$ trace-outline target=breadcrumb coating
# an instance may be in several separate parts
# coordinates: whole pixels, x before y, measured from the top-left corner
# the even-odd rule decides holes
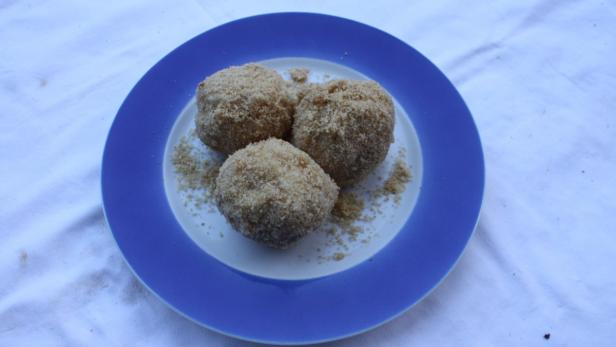
[[[256,64],[248,64],[237,67],[232,67],[218,71],[200,83],[197,88],[197,96],[198,114],[195,121],[197,133],[202,142],[214,149],[229,155],[251,143],[272,137],[283,138],[290,132],[294,109],[293,102],[282,77],[274,71]]]
[[[297,147],[308,153],[336,182],[340,186],[348,186],[359,181],[369,174],[377,165],[383,161],[393,140],[394,118],[394,109],[392,99],[379,84],[373,81],[357,81],[336,80],[310,88],[297,107],[293,126],[292,143]]]
[[[233,227],[245,236],[275,248],[285,248],[321,225],[332,210],[338,194],[338,186],[307,154],[282,140],[272,138],[267,140],[251,144],[230,156],[221,167],[216,181],[214,197],[219,209]]]

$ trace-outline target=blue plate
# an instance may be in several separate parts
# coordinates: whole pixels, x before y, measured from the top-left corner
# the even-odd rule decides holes
[[[443,279],[458,260],[476,225],[482,201],[484,185],[484,167],[481,143],[471,115],[455,88],[437,68],[418,52],[401,41],[379,30],[350,20],[324,15],[300,13],[279,13],[241,19],[210,30],[181,45],[150,69],[132,90],[122,105],[109,132],[102,163],[102,194],[107,221],[126,260],[139,279],[162,300],[183,315],[213,330],[242,339],[269,343],[302,344],[339,339],[371,329],[397,316],[419,301]],[[341,63],[365,74],[382,84],[408,113],[420,141],[423,160],[423,182],[415,207],[401,231],[383,249],[368,260],[346,270],[327,276],[305,280],[281,280],[259,277],[236,270],[220,262],[199,248],[182,229],[171,210],[163,186],[163,157],[167,139],[177,116],[194,94],[195,86],[202,78],[228,66],[288,56],[313,58]]]

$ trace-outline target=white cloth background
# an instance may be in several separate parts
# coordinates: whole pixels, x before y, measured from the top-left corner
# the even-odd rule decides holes
[[[616,5],[610,1],[351,1],[314,1],[227,2],[183,1],[0,1],[0,346],[243,346],[247,344],[206,330],[177,315],[136,283],[122,259],[102,216],[100,189],[100,165],[105,137],[120,103],[140,77],[164,55],[189,38],[224,22],[255,14],[289,10],[322,12],[351,18],[382,29],[414,46],[443,70],[461,92],[476,120],[483,140],[487,170],[487,190],[479,226],[456,270],[425,300],[399,318],[370,332],[328,346],[613,346],[616,340]]]

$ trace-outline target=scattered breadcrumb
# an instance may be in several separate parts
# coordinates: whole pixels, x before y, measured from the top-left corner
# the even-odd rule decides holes
[[[405,162],[398,158],[394,164],[394,168],[389,177],[385,182],[383,186],[384,193],[399,195],[400,193],[404,192],[406,185],[411,179],[411,173]]]
[[[187,188],[196,189],[199,183],[199,172],[197,160],[192,156],[192,148],[188,143],[185,138],[182,138],[179,143],[175,148],[174,154],[172,158],[172,162],[175,168],[177,174],[179,174],[181,188]]]
[[[388,177],[385,181],[382,187],[376,190],[373,195],[376,198],[384,197],[386,202],[392,195],[396,204],[400,202],[402,193],[405,191],[407,183],[411,181],[412,177],[410,169],[404,159],[404,151],[400,151],[391,171]]]
[[[365,223],[371,222],[383,213],[384,204],[392,198],[395,205],[399,203],[408,183],[412,178],[411,172],[405,161],[405,150],[401,148],[385,180],[379,188],[371,190],[367,187],[355,185],[355,190],[367,192],[367,197],[363,198],[359,193],[346,190],[341,191],[332,211],[329,226],[324,229],[329,238],[328,245],[337,249],[348,253],[354,243],[368,244],[376,235],[374,230],[369,231],[370,225]],[[332,256],[319,258],[323,260],[335,260]],[[378,180],[383,182],[383,176]]]
[[[332,261],[340,261],[344,259],[348,254],[341,252],[336,252],[332,254],[327,256],[319,255],[318,258],[317,256],[318,264],[322,264],[323,262]]]
[[[342,224],[348,224],[353,222],[359,219],[361,215],[364,208],[364,201],[356,194],[352,192],[341,191],[336,202],[332,211],[332,214],[336,221]]]
[[[304,83],[307,81],[310,71],[309,69],[303,68],[293,68],[289,70],[289,72],[290,76],[293,81],[299,83]]]
[[[179,190],[187,193],[186,197],[190,202],[194,203],[195,207],[199,208],[204,204],[208,204],[212,202],[214,187],[215,189],[215,181],[220,167],[222,163],[218,160],[205,158],[205,156],[199,154],[197,149],[189,142],[188,137],[184,136],[176,146],[172,158],[172,163],[178,178]],[[203,194],[199,194],[198,190],[203,190]]]
[[[338,228],[336,229],[347,236],[349,240],[354,241],[357,239],[358,235],[364,231],[364,227],[354,224],[358,221],[361,221],[369,218],[362,215],[364,208],[364,200],[355,193],[347,191],[341,191],[332,211],[331,222]],[[342,240],[338,235],[337,241]]]

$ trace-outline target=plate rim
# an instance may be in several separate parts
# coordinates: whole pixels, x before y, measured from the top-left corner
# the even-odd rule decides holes
[[[175,48],[161,58],[138,80],[120,106],[106,137],[101,168],[101,189],[105,221],[108,226],[124,260],[138,280],[156,297],[177,313],[202,326],[227,336],[243,340],[261,343],[280,344],[309,344],[326,342],[351,337],[376,328],[393,320],[409,310],[435,290],[448,276],[458,263],[468,247],[469,242],[477,227],[485,195],[485,181],[486,173],[485,160],[481,138],[476,124],[468,107],[453,84],[433,63],[407,43],[386,32],[374,27],[346,18],[324,14],[309,12],[276,12],[240,18],[223,24],[210,29],[193,37]],[[428,63],[448,82],[449,86],[458,97],[469,116],[470,122],[474,130],[479,148],[479,160],[481,164],[480,197],[473,228],[470,232],[461,250],[454,261],[445,274],[416,300],[409,305],[400,309],[395,313],[375,324],[344,334],[317,339],[299,341],[262,339],[240,335],[220,329],[197,319],[184,312],[171,303],[150,286],[133,267],[127,258],[112,226],[108,215],[105,188],[105,166],[111,134],[126,103],[133,93],[153,70],[172,54],[186,45],[209,33],[214,30],[235,25],[252,20],[275,16],[290,16],[307,16],[325,18],[330,20],[341,21],[364,27],[397,42],[411,49]],[[294,282],[298,280],[275,280],[273,281]],[[338,273],[326,276],[337,276]],[[352,268],[362,265],[358,264]],[[412,217],[412,212],[408,218]],[[380,252],[387,248],[386,246]],[[249,275],[253,277],[259,276]]]

